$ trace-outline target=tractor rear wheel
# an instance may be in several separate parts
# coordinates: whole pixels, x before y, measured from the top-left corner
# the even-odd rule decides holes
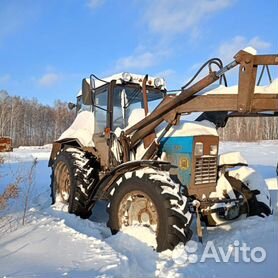
[[[56,158],[52,167],[51,184],[51,195],[53,204],[59,202],[68,205],[68,212],[73,213],[83,218],[88,218],[91,214],[91,209],[93,205],[89,198],[95,184],[98,180],[98,171],[96,159],[91,154],[76,148],[69,147],[61,151]]]
[[[151,177],[145,173],[141,178],[137,177],[134,171],[130,178],[127,179],[123,178],[123,181],[112,190],[112,195],[107,210],[109,214],[109,220],[107,225],[111,230],[113,235],[128,226],[139,225],[147,227],[155,233],[157,245],[156,250],[160,252],[167,249],[172,249],[180,242],[186,243],[191,238],[192,234],[190,227],[192,216],[188,211],[187,198],[179,193],[179,185],[172,183],[170,178],[164,180],[165,177],[155,180],[156,173]]]

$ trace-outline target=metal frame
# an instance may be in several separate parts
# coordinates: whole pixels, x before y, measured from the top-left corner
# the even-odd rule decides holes
[[[179,95],[173,95],[166,97],[162,103],[149,115],[143,120],[126,130],[123,135],[121,140],[123,144],[128,144],[125,148],[130,149],[134,148],[137,144],[152,132],[152,130],[164,121],[166,121],[171,124],[178,124],[178,120],[179,115],[187,113],[196,112],[218,111],[237,112],[245,114],[257,112],[271,111],[278,112],[278,94],[254,94],[254,92],[258,65],[278,65],[278,55],[253,55],[241,50],[234,56],[235,60],[217,72],[211,72],[205,77],[188,88],[182,90]],[[227,71],[233,68],[239,64],[239,77],[238,94],[232,95],[223,94],[211,95],[195,95],[200,91],[216,81]]]
[[[210,135],[205,135],[201,136],[195,136],[194,140],[193,145],[194,146],[192,152],[193,153],[192,160],[192,166],[191,181],[188,187],[188,191],[189,195],[191,195],[198,198],[198,199],[202,199],[203,195],[203,194],[208,198],[210,193],[214,191],[216,186],[216,181],[214,182],[199,184],[195,184],[195,178],[196,170],[194,166],[198,157],[197,158],[195,154],[194,156],[195,150],[195,143],[198,142],[202,142],[204,147],[204,155],[210,155],[210,147],[211,145],[215,145],[219,146],[219,138],[218,136]],[[217,153],[213,156],[215,157],[217,162],[218,155],[218,151],[219,151],[217,148]],[[216,171],[216,177],[218,176]],[[215,169],[217,172],[217,167]]]
[[[104,174],[96,189],[92,195],[92,198],[97,199],[104,196],[110,189],[115,179],[127,171],[138,169],[144,167],[162,167],[155,164],[160,162],[148,160],[152,158],[158,149],[158,144],[153,136],[153,132],[156,127],[164,121],[168,122],[168,127],[178,124],[180,115],[193,112],[203,112],[216,111],[237,112],[241,115],[245,116],[252,113],[268,111],[278,112],[278,94],[254,94],[254,92],[258,65],[278,65],[278,55],[252,55],[244,51],[240,51],[234,56],[235,60],[221,69],[217,72],[211,72],[206,76],[191,86],[182,90],[179,95],[168,95],[155,110],[141,121],[124,131],[122,133],[119,139],[123,150],[123,163],[114,169],[111,163],[111,142],[109,133],[112,129],[113,117],[113,91],[117,81],[112,81],[109,86],[108,95],[107,128],[109,129],[106,138],[106,149],[108,156],[104,165]],[[221,78],[225,72],[233,68],[239,64],[239,77],[238,94],[230,95],[225,94],[209,95],[195,95],[200,91]],[[129,162],[129,155],[130,151],[143,141],[149,148],[144,157],[145,161]],[[59,143],[55,143],[52,152],[50,160],[50,166],[63,145]],[[98,157],[102,160],[107,153],[97,148]],[[147,91],[147,78],[145,78],[143,93]],[[211,184],[207,189],[210,191],[216,186]],[[200,190],[196,190],[195,194],[199,195]],[[148,102],[145,95],[144,103]],[[192,183],[190,187],[196,187]]]

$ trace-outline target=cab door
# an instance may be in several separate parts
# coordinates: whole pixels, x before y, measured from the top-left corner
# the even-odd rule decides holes
[[[109,147],[107,139],[105,136],[105,129],[110,126],[109,105],[109,86],[105,85],[107,86],[103,86],[95,91],[94,100],[94,107],[95,127],[95,131],[93,136],[93,140],[98,153],[100,154],[100,162],[103,170],[109,169]]]

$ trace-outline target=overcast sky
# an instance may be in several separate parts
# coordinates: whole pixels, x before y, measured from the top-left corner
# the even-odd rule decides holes
[[[169,89],[180,88],[195,72],[204,61],[215,56],[222,58],[225,62],[229,62],[237,51],[250,45],[257,49],[259,53],[277,53],[278,47],[277,27],[278,23],[278,0],[156,0],[45,0],[0,0],[0,90],[5,88],[10,94],[30,98],[35,97],[42,103],[51,104],[58,98],[67,101],[73,101],[80,86],[82,78],[94,73],[101,77],[124,71],[162,76],[166,78]]]

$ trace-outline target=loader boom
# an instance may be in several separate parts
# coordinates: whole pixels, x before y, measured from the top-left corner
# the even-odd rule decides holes
[[[143,139],[147,136],[159,125],[165,120],[171,125],[175,125],[178,121],[178,117],[182,114],[194,112],[222,111],[232,112],[236,112],[247,115],[251,113],[269,111],[278,112],[278,94],[254,94],[258,65],[278,65],[278,55],[253,55],[242,50],[235,55],[235,60],[217,72],[213,71],[199,81],[188,88],[182,90],[179,95],[167,96],[155,110],[141,121],[129,128],[122,134],[121,139],[122,143],[129,149],[133,148]],[[226,94],[196,95],[196,94],[216,81],[227,71],[233,68],[239,64],[239,81],[237,94]]]

